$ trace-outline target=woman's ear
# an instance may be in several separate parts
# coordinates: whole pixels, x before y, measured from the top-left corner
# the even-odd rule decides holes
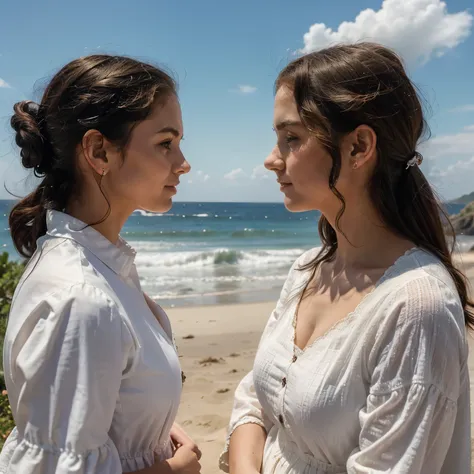
[[[84,135],[81,143],[83,154],[87,162],[96,173],[103,176],[108,173],[110,164],[108,156],[108,152],[110,148],[110,144],[98,130],[88,130]]]
[[[358,169],[373,161],[376,157],[377,151],[377,136],[374,130],[370,126],[362,125],[344,137],[341,147],[341,154],[343,158],[349,160],[350,164],[353,169]]]

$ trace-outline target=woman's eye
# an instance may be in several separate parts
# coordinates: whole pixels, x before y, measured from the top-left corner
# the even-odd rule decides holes
[[[285,139],[288,144],[298,139],[297,137],[293,136],[287,136]]]
[[[160,146],[164,147],[165,149],[170,150],[171,148],[172,140],[170,140],[160,143]]]

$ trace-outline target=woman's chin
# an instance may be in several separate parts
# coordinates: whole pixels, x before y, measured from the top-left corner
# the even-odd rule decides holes
[[[303,200],[289,198],[288,196],[285,196],[284,200],[284,204],[287,210],[291,212],[304,212],[312,210],[310,205],[309,207]]]
[[[173,203],[171,197],[167,199],[161,199],[160,202],[149,204],[148,206],[141,208],[144,210],[148,212],[157,213],[165,213],[169,211],[172,207]]]

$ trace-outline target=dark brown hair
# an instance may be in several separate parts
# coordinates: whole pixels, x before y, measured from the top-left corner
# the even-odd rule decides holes
[[[452,259],[453,248],[449,247],[443,225],[444,221],[450,226],[449,219],[424,175],[418,166],[407,167],[408,161],[416,155],[417,144],[428,130],[424,117],[421,101],[414,86],[406,74],[401,59],[392,51],[380,45],[371,43],[360,43],[351,45],[339,45],[306,55],[290,63],[280,74],[276,82],[276,89],[286,85],[293,91],[299,114],[304,125],[318,137],[331,155],[333,163],[329,179],[329,187],[341,202],[341,208],[336,220],[336,225],[339,231],[339,221],[345,209],[344,198],[336,187],[341,167],[339,144],[343,136],[363,124],[372,127],[376,134],[378,158],[373,175],[368,183],[371,200],[385,224],[395,232],[435,255],[443,262],[454,281],[463,306],[467,326],[474,328],[474,304],[469,298],[466,278],[454,265]],[[336,231],[322,214],[319,223],[319,232],[323,247],[314,260],[303,268],[315,271],[319,264],[334,259],[338,244]],[[450,231],[454,238],[454,232],[451,225]]]
[[[11,124],[16,133],[16,142],[19,147],[23,166],[34,169],[34,174],[43,179],[37,188],[13,207],[9,219],[12,238],[17,251],[27,259],[35,252],[37,239],[46,233],[46,213],[48,209],[64,210],[73,193],[79,192],[76,168],[76,149],[88,129],[96,129],[123,150],[127,144],[133,127],[151,113],[154,104],[176,93],[176,84],[167,73],[151,65],[127,57],[106,55],[92,55],[71,61],[57,73],[46,88],[40,104],[29,101],[23,101],[15,104]]]

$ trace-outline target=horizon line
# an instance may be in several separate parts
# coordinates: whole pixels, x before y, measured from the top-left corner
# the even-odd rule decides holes
[[[283,204],[283,201],[205,201],[191,200],[188,200],[184,201],[173,201],[173,204],[188,203],[204,203],[209,204],[222,203],[229,204],[227,203],[246,204]],[[11,199],[1,198],[0,197],[0,202],[3,201],[15,201],[20,199],[9,198]]]
[[[173,201],[173,204],[185,204],[189,203],[206,204],[214,204],[218,203],[227,204],[280,204],[284,205],[284,201],[206,201],[190,200],[185,201]],[[446,200],[439,201],[443,204],[456,204],[460,205],[465,203],[456,202],[460,199],[464,197],[470,195],[468,194],[457,198]],[[0,202],[13,202],[19,199],[10,199],[0,198]]]

